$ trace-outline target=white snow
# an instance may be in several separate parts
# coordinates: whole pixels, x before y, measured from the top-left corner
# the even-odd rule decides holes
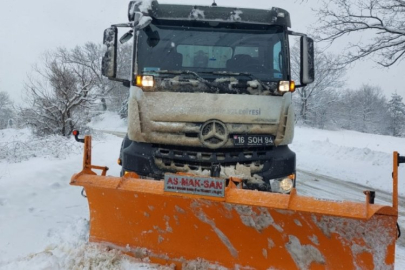
[[[45,269],[121,269],[125,270],[136,269],[158,269],[158,267],[150,264],[144,264],[131,257],[123,255],[120,251],[113,249],[109,250],[101,245],[88,243],[88,221],[84,219],[78,219],[75,224],[70,224],[61,234],[55,233],[49,233],[50,242],[43,251],[21,258],[8,262],[2,266],[0,262],[0,269],[36,269],[40,270]]]
[[[56,135],[39,138],[34,136],[29,129],[6,129],[4,130],[0,130],[0,160],[5,160],[9,162],[20,162],[35,157],[52,158],[50,157],[59,158],[66,157],[72,151],[80,152],[80,146],[67,139]]]
[[[135,7],[137,6],[140,12],[147,14],[152,8],[152,2],[156,0],[138,0],[132,7],[130,11],[131,14],[134,14],[135,12]]]
[[[127,130],[127,124],[125,120],[121,119],[119,115],[115,113],[111,112],[105,112],[105,113],[93,118],[91,122],[87,125],[90,127],[96,130],[105,130],[109,131],[126,132]]]
[[[139,5],[139,10],[144,13],[148,13],[152,8],[152,2],[155,0],[144,0],[140,1],[142,2],[140,6]]]
[[[149,25],[152,21],[153,20],[152,17],[148,16],[142,16],[142,17],[139,21],[138,25],[139,29],[143,29]]]
[[[347,130],[333,131],[322,130],[300,127],[295,130],[294,140],[291,149],[297,153],[297,168],[301,170],[309,171],[347,181],[360,184],[385,191],[392,192],[392,174],[393,152],[397,150],[400,154],[405,155],[405,139],[379,135],[367,134]],[[405,185],[400,183],[399,188],[400,195],[405,196]],[[399,167],[399,173],[405,178],[405,164]]]
[[[146,266],[115,251],[108,251],[97,245],[87,243],[88,231],[88,208],[87,201],[80,194],[80,188],[69,186],[70,178],[74,172],[80,172],[82,160],[82,145],[74,142],[78,147],[71,147],[71,154],[62,159],[50,156],[30,158],[29,160],[17,163],[0,160],[0,269],[72,269],[74,265],[80,269],[136,269],[141,268],[156,269],[152,266]],[[110,135],[102,135],[93,140],[93,163],[110,166],[110,175],[118,175],[120,168],[115,164],[122,138]],[[6,137],[16,139],[19,135],[23,140],[33,137],[28,130],[13,130],[7,129],[0,133],[0,143]],[[110,121],[106,126],[113,126],[118,123],[115,118],[107,115],[102,119]],[[66,144],[65,139],[61,138],[59,144]],[[58,145],[54,144],[52,148],[57,151]],[[73,144],[74,138],[69,140]]]
[[[193,19],[204,19],[205,17],[204,11],[197,8],[195,8],[191,11],[190,16],[190,18]]]
[[[240,16],[243,14],[242,10],[236,10],[232,12],[230,17],[230,21],[240,21],[242,20]]]
[[[82,160],[81,146],[72,139],[54,138],[55,142],[45,147],[41,143],[31,143],[38,140],[27,130],[6,129],[0,131],[0,147],[20,141],[31,147],[30,153],[43,153],[36,155],[27,155],[26,159],[17,161],[0,158],[0,269],[121,269],[156,269],[156,266],[143,264],[114,250],[106,250],[101,246],[88,243],[88,201],[80,195],[80,188],[68,185],[72,174],[80,171]],[[300,127],[296,129],[295,140],[291,148],[297,153],[297,167],[301,170],[312,171],[348,181],[364,184],[375,188],[391,191],[392,151],[397,150],[405,155],[405,138],[395,138],[387,136],[380,136],[348,131],[327,131]],[[93,139],[93,164],[109,166],[109,175],[119,175],[120,168],[116,163],[122,139],[111,135],[100,135]],[[111,113],[96,117],[90,126],[94,129],[106,129],[126,132],[126,124],[117,116]],[[397,244],[396,257],[396,269],[405,269],[405,248]],[[401,166],[400,175],[400,192],[404,195],[405,166]],[[60,146],[63,146],[64,155],[52,155],[53,151],[57,153]],[[50,148],[45,152],[41,152],[43,148]]]

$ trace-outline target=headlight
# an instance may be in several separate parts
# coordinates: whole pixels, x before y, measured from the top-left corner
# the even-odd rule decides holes
[[[292,175],[282,178],[271,180],[271,187],[273,192],[282,193],[282,194],[286,194],[290,193],[294,186],[295,175],[293,173]]]
[[[137,76],[136,79],[136,85],[139,87],[147,88],[147,90],[149,90],[154,87],[154,77],[149,75],[144,75],[146,76]]]
[[[280,81],[278,85],[278,91],[280,94],[284,94],[288,92],[294,92],[296,87],[294,81]]]

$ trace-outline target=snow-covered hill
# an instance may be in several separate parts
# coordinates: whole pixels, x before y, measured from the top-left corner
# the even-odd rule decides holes
[[[297,170],[303,170],[310,171],[351,182],[361,184],[376,189],[392,192],[392,186],[393,152],[396,151],[405,155],[405,138],[368,134],[345,130],[335,131],[320,130],[310,128],[298,127],[295,131],[294,141],[291,147],[297,154]],[[405,196],[405,165],[401,165],[399,169],[400,175],[402,175],[404,180],[399,186],[400,195]]]
[[[144,265],[113,250],[108,251],[97,245],[87,243],[88,227],[88,202],[80,195],[80,188],[69,186],[70,177],[74,173],[80,171],[82,163],[82,145],[74,142],[73,138],[69,139],[54,137],[46,138],[47,142],[36,138],[27,130],[19,130],[7,129],[0,132],[0,269],[71,269],[75,267],[79,269],[154,269],[154,266]],[[405,155],[405,139],[373,135],[347,131],[328,131],[305,128],[297,128],[292,148],[297,154],[297,166],[299,170],[310,171],[388,191],[391,191],[392,151],[397,150]],[[120,138],[110,135],[97,134],[93,141],[93,163],[110,167],[109,175],[119,175],[120,168],[116,163],[121,142]],[[92,128],[120,131],[125,130],[125,124],[113,114],[101,115],[91,123]],[[397,251],[397,269],[405,269],[405,250],[401,247]],[[400,193],[405,195],[405,169],[401,167],[400,174],[401,178]],[[24,158],[15,158],[24,153]]]

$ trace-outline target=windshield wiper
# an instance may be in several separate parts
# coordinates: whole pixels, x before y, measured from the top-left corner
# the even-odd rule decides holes
[[[244,72],[237,72],[219,71],[216,71],[212,72],[200,72],[200,73],[216,75],[235,76],[243,76],[248,77],[253,80],[255,80],[261,85],[264,90],[269,90],[269,88],[266,84],[253,74]]]
[[[197,72],[192,71],[188,70],[159,70],[157,71],[153,71],[153,73],[163,74],[178,75],[186,74],[187,75],[192,75],[201,83],[205,85],[211,89],[215,89],[217,93],[220,90],[227,92],[230,92],[229,89],[224,88],[219,85],[209,81],[200,76]]]

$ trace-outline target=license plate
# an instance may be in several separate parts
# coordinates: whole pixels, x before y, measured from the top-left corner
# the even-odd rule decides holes
[[[217,178],[204,177],[194,176],[184,176],[173,174],[165,174],[164,183],[164,190],[167,192],[181,193],[206,196],[224,198],[225,196],[225,187],[226,183],[225,179]]]
[[[274,145],[274,136],[268,135],[234,135],[233,137],[234,145],[237,146],[270,146]]]

